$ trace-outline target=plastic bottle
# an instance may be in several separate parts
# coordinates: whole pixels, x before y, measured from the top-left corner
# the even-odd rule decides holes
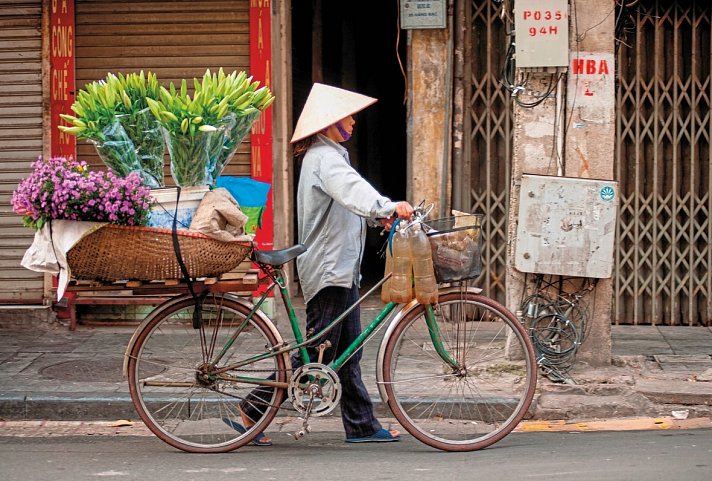
[[[406,303],[412,300],[412,268],[409,243],[404,230],[398,230],[393,237],[393,273],[390,284],[390,301],[398,303]]]
[[[391,302],[391,280],[389,277],[382,286],[381,299],[384,304]],[[384,276],[385,277],[392,273],[393,269],[393,258],[391,254],[391,250],[390,245],[386,245],[386,254]]]
[[[415,296],[419,303],[424,304],[432,304],[437,303],[438,297],[438,292],[437,283],[435,277],[430,244],[420,225],[410,228],[409,241],[414,274],[415,288]]]

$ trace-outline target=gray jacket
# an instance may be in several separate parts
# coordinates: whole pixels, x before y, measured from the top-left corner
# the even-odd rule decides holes
[[[317,134],[317,139],[304,155],[298,187],[297,201],[299,242],[307,246],[308,250],[297,259],[297,270],[306,303],[323,288],[333,286],[350,288],[354,283],[360,285],[360,266],[366,234],[366,219],[374,223],[377,219],[389,217],[395,211],[396,203],[378,193],[350,164],[348,153],[344,147],[321,134]]]

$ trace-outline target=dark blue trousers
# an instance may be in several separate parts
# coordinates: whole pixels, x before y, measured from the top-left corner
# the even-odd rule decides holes
[[[347,438],[371,436],[382,427],[374,415],[372,402],[361,378],[360,361],[362,353],[359,349],[342,367],[338,373],[342,389],[342,395],[340,403],[343,424]],[[323,289],[306,304],[306,331],[316,333],[320,331],[359,299],[358,289],[355,285],[351,288],[327,287]],[[317,346],[327,340],[331,342],[331,348],[325,350],[322,362],[327,364],[340,355],[361,334],[360,317],[360,310],[357,306],[344,320],[327,334],[308,347],[310,359],[314,363],[318,358]],[[246,415],[255,420],[259,418],[265,401],[271,397],[272,392],[271,388],[256,388],[241,404],[241,408]],[[301,367],[302,363],[297,352],[291,358],[293,368]]]

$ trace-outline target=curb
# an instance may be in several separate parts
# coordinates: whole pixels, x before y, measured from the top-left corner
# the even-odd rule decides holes
[[[659,417],[655,418],[644,417],[640,418],[631,418],[607,420],[577,421],[523,421],[513,432],[582,432],[605,431],[620,431],[668,429],[689,429],[712,428],[712,418],[677,419],[673,417]]]
[[[0,418],[6,420],[36,420],[40,419],[63,420],[95,420],[118,419],[134,419],[138,418],[137,414],[129,395],[119,393],[108,395],[98,395],[94,393],[70,393],[54,395],[53,394],[28,392],[26,393],[6,393],[0,394]]]
[[[568,412],[574,419],[564,413],[565,419],[555,418],[552,412],[536,407],[536,397],[530,419],[522,421],[514,432],[605,431],[645,430],[656,429],[683,429],[712,428],[712,416],[705,416],[705,410],[696,410],[694,405],[688,405],[690,419],[680,419],[659,413],[669,413],[678,405],[679,396],[669,392],[667,398],[656,404],[646,417],[637,416],[633,413],[624,413],[615,409],[606,411],[600,408],[601,401],[598,396],[590,396],[588,401],[599,408],[583,407]],[[126,420],[139,420],[138,415],[128,393],[99,394],[84,392],[53,394],[37,392],[18,392],[14,393],[0,393],[0,421],[22,421],[43,420],[81,422],[89,422],[121,419]],[[394,417],[389,408],[378,396],[372,398],[376,416],[384,419]],[[287,418],[296,416],[295,412],[282,409],[277,416]],[[340,414],[338,406],[329,416],[338,418]],[[565,405],[571,401],[561,399]]]
[[[16,421],[35,420],[74,421],[101,421],[119,419],[138,420],[139,416],[128,393],[115,393],[103,395],[85,392],[54,394],[32,392],[0,393],[0,420]],[[380,398],[372,398],[375,414],[379,417],[393,417],[386,403],[382,402]],[[294,416],[295,412],[282,409],[277,415]],[[340,412],[338,406],[330,415],[339,416]]]

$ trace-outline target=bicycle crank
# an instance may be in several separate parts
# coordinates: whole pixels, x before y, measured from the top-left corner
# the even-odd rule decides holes
[[[295,410],[307,418],[311,416],[317,417],[326,415],[333,411],[340,401],[341,391],[340,381],[336,372],[328,366],[318,363],[308,363],[295,370],[289,382],[288,391],[289,398]]]

